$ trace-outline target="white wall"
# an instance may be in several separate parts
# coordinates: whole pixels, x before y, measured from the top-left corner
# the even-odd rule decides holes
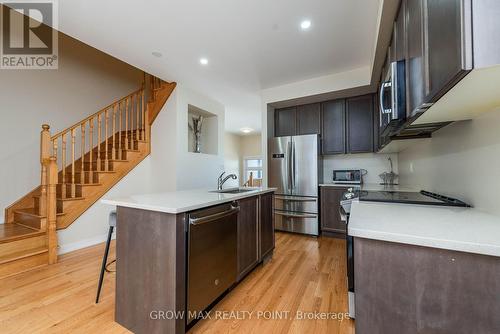
[[[177,163],[178,168],[176,174],[177,178],[176,183],[178,190],[190,189],[203,187],[216,189],[217,183],[217,177],[224,169],[224,121],[225,107],[220,103],[200,93],[194,91],[182,85],[178,84],[176,89],[177,109],[177,116],[176,129],[170,131],[176,131]],[[218,147],[217,154],[191,153],[188,149],[188,105],[192,105],[217,115],[218,128],[217,139]]]
[[[227,174],[232,173],[238,175],[238,180],[228,180],[225,185],[225,187],[234,187],[242,185],[247,181],[244,176],[244,158],[249,157],[261,156],[261,134],[243,135],[239,135],[231,133],[226,133],[225,138],[225,142],[224,167]]]
[[[384,154],[367,153],[363,154],[353,154],[329,156],[323,156],[323,165],[324,183],[332,183],[332,171],[335,169],[363,169],[367,170],[367,174],[363,177],[364,183],[378,183],[382,182],[378,175],[384,172],[390,172],[390,164],[387,158],[391,157],[393,164],[393,169],[395,173],[398,173],[398,154]]]
[[[42,123],[50,124],[52,134],[64,129],[81,120],[116,100],[139,88],[142,81],[142,72],[137,69],[69,37],[59,33],[59,70],[2,70],[0,77],[0,112],[2,119],[0,123],[0,189],[0,211],[5,208],[40,184],[39,140]],[[3,213],[0,217],[0,223],[3,223]]]
[[[227,175],[233,173],[237,175],[239,179],[235,180],[229,179],[224,186],[226,188],[236,187],[242,184],[244,182],[241,178],[241,146],[242,136],[231,133],[226,132],[225,136],[224,151],[224,169]]]
[[[431,140],[415,144],[399,154],[399,170],[402,184],[419,187],[423,189],[459,198],[480,209],[493,214],[500,215],[500,207],[498,197],[498,189],[500,189],[500,110],[496,110],[470,121],[456,122],[434,133]]]

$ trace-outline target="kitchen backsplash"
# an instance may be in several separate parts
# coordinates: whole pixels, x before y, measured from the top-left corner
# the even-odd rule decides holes
[[[367,172],[363,179],[365,183],[380,183],[381,181],[378,175],[384,172],[390,172],[390,164],[387,158],[391,157],[393,162],[393,169],[395,173],[398,173],[398,154],[383,154],[368,153],[364,154],[352,154],[329,156],[323,156],[323,163],[324,183],[332,183],[332,171],[335,169],[365,169]]]

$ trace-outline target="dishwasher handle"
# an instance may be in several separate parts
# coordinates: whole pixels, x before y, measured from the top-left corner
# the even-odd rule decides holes
[[[225,211],[202,217],[196,218],[190,218],[188,222],[192,225],[200,225],[206,223],[225,217],[239,212],[241,207],[237,206],[231,206],[231,209]]]

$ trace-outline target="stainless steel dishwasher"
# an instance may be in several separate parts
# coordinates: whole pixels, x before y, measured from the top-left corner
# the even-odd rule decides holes
[[[237,203],[229,203],[189,213],[188,248],[188,285],[187,296],[188,324],[195,319],[195,314],[204,310],[236,282],[237,272],[237,214],[239,210]]]

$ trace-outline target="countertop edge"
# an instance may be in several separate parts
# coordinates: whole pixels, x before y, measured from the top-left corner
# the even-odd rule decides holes
[[[500,257],[500,247],[495,245],[471,243],[460,241],[437,239],[426,237],[422,237],[411,235],[406,235],[387,232],[381,232],[349,227],[348,230],[348,235],[353,237],[360,238],[382,241],[404,244],[455,251],[490,256]]]
[[[258,190],[237,194],[232,194],[235,195],[229,198],[208,201],[203,203],[177,208],[170,208],[163,206],[158,206],[145,204],[133,203],[128,202],[121,200],[104,199],[100,200],[100,203],[113,206],[119,207],[123,207],[139,209],[143,210],[167,213],[172,214],[179,214],[220,204],[226,203],[245,198],[261,195],[267,193],[274,192],[277,190],[274,188],[269,188],[267,189]]]

